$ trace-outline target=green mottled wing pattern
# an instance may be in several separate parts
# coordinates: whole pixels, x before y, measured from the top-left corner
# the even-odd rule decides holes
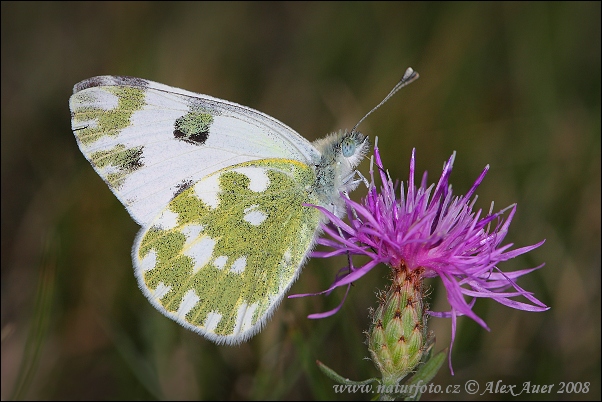
[[[134,263],[139,285],[152,304],[161,312],[184,326],[218,343],[235,344],[245,340],[260,331],[298,275],[300,268],[314,244],[315,233],[320,223],[320,213],[317,209],[300,205],[305,203],[320,204],[311,191],[315,178],[315,171],[304,163],[287,159],[264,159],[239,164],[220,170],[191,185],[176,196],[154,220],[140,231],[134,247]]]

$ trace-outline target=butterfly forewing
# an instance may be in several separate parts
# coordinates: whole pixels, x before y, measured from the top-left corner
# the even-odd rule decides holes
[[[139,224],[145,226],[183,188],[222,168],[253,160],[268,158],[286,158],[308,163],[317,158],[317,152],[310,143],[287,126],[267,115],[231,102],[170,87],[143,79],[128,77],[104,76],[89,79],[76,84],[70,103],[72,126],[82,152]]]

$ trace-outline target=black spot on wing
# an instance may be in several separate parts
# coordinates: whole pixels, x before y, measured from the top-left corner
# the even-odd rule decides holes
[[[208,138],[208,131],[202,131],[197,133],[191,134],[187,134],[183,132],[178,129],[174,129],[174,137],[178,139],[189,143],[195,145],[203,145]]]
[[[142,147],[132,149],[130,152],[129,157],[132,158],[128,160],[124,167],[128,170],[130,171],[134,171],[140,168],[144,165],[142,161],[143,151],[144,146],[140,146]]]
[[[204,145],[209,136],[209,132],[211,125],[213,122],[213,117],[211,114],[204,111],[192,111],[174,121],[174,129],[173,134],[176,139],[184,141],[194,145]]]
[[[176,197],[186,190],[192,186],[193,182],[192,180],[183,180],[182,182],[176,185],[176,190],[173,195],[172,199]]]

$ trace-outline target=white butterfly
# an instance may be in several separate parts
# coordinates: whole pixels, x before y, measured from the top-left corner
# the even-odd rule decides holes
[[[236,344],[246,340],[261,330],[297,277],[317,237],[322,216],[318,210],[302,204],[320,205],[338,214],[343,211],[340,193],[353,190],[358,182],[354,177],[355,168],[369,148],[367,137],[355,130],[336,133],[311,143],[279,121],[256,110],[223,100],[132,77],[99,76],[76,83],[70,102],[73,130],[81,151],[142,228],[136,238],[132,252],[135,275],[144,294],[159,311],[184,326],[219,344]],[[407,69],[404,85],[417,74]]]

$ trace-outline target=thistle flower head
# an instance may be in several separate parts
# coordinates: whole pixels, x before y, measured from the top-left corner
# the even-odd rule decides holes
[[[487,324],[472,310],[476,298],[489,298],[509,307],[529,311],[543,311],[549,308],[516,283],[516,279],[540,267],[510,272],[504,272],[498,268],[498,264],[539,247],[544,241],[533,245],[511,250],[512,244],[501,245],[516,211],[516,204],[499,211],[484,214],[482,210],[472,211],[477,197],[473,195],[488,171],[488,165],[465,195],[454,196],[449,180],[455,156],[455,152],[444,165],[442,173],[436,185],[427,186],[427,176],[425,171],[419,187],[415,183],[415,149],[412,153],[408,183],[397,189],[383,167],[377,146],[374,147],[374,159],[382,184],[379,192],[376,187],[374,169],[370,171],[371,181],[367,195],[360,204],[344,197],[346,202],[348,224],[323,207],[316,207],[329,217],[331,223],[322,227],[331,239],[321,238],[317,243],[333,249],[327,252],[314,252],[312,256],[327,257],[338,255],[364,255],[369,257],[369,261],[361,267],[355,267],[351,264],[340,272],[332,286],[322,293],[328,293],[337,287],[350,285],[382,262],[394,269],[402,267],[410,272],[417,271],[425,278],[432,277],[440,278],[445,288],[450,306],[449,312],[427,312],[431,316],[452,318],[452,346],[454,342],[457,316],[466,315],[488,330]],[[322,318],[336,313],[340,306],[331,311],[312,315],[309,318]],[[524,297],[529,303],[513,300],[520,296]]]

